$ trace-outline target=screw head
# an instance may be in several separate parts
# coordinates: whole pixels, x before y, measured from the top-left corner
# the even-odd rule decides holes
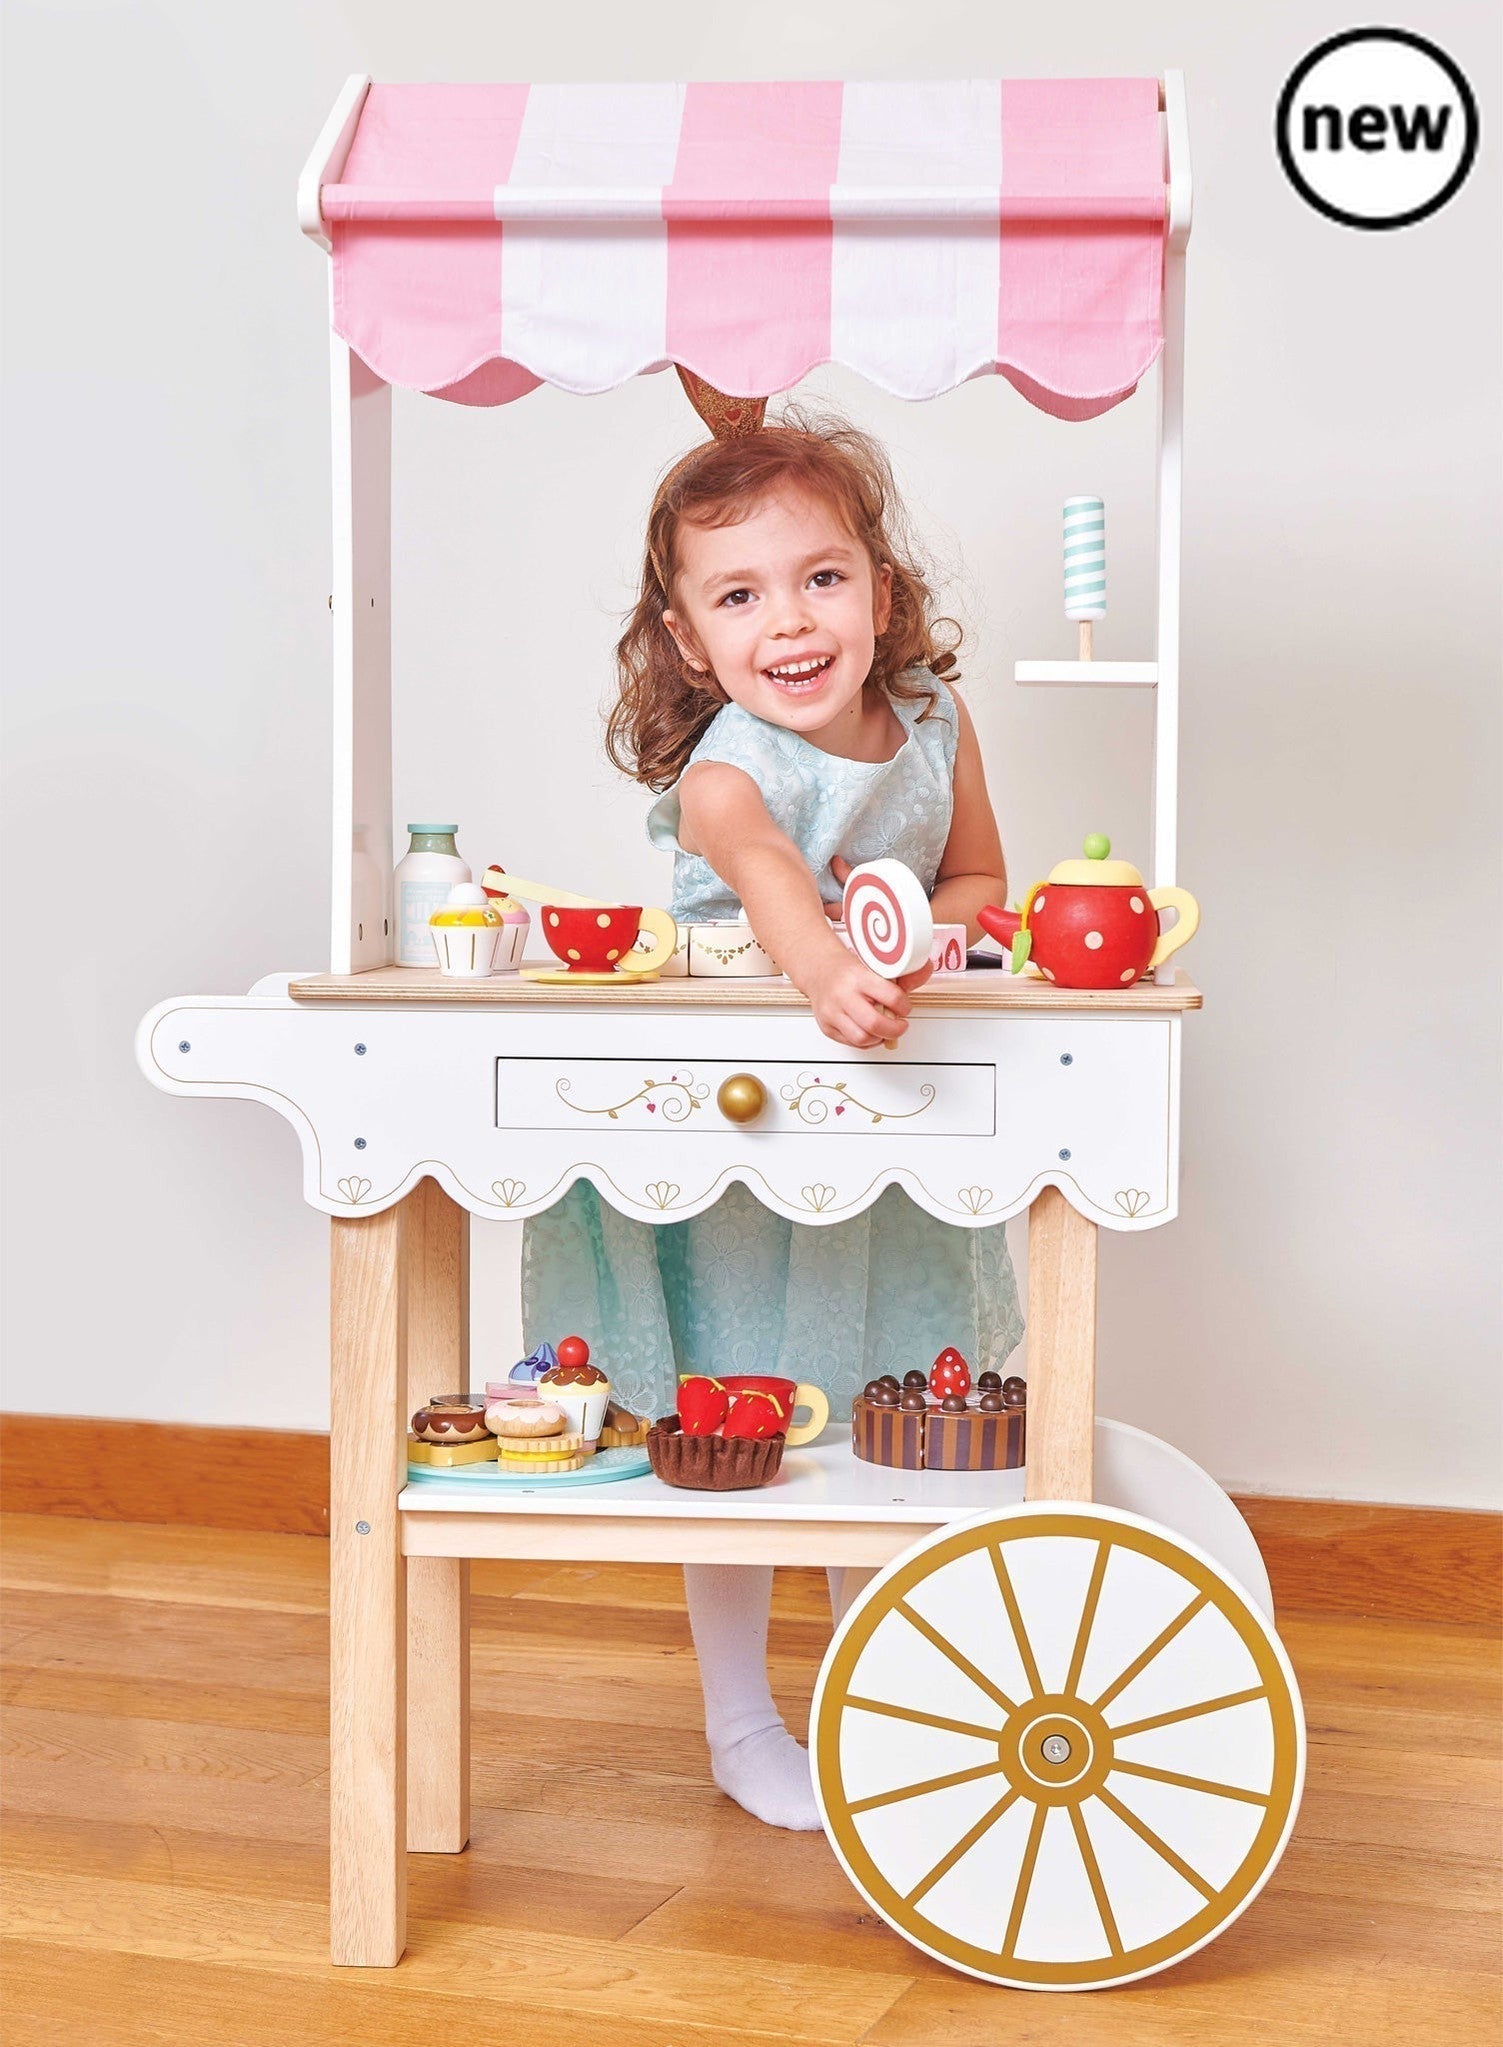
[[[1042,1753],[1045,1759],[1052,1764],[1061,1764],[1069,1760],[1071,1753],[1071,1746],[1067,1738],[1061,1735],[1052,1735],[1046,1738],[1041,1745]]]
[[[357,1137],[354,1141],[354,1149],[363,1151],[367,1146],[367,1141],[362,1137]],[[1062,1154],[1062,1156],[1068,1156],[1068,1154]]]
[[[364,1043],[356,1043],[353,1049],[357,1056],[365,1056],[367,1048]]]
[[[1058,1154],[1061,1161],[1068,1161],[1071,1157],[1071,1151],[1067,1148],[1061,1148]]]
[[[1073,1055],[1069,1053],[1065,1053],[1060,1056],[1060,1064],[1064,1066],[1069,1066],[1073,1064]]]
[[[355,1524],[357,1534],[364,1536],[370,1534],[370,1524],[364,1520],[360,1520]]]
[[[178,1049],[180,1053],[187,1054],[191,1049],[191,1045],[190,1041],[184,1040],[179,1042]]]

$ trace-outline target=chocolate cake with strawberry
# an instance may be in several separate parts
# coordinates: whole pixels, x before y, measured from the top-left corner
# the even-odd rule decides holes
[[[1019,1377],[1002,1378],[995,1370],[982,1372],[973,1385],[968,1363],[958,1350],[948,1346],[936,1359],[928,1375],[914,1369],[901,1382],[891,1373],[869,1383],[852,1407],[852,1448],[857,1458],[893,1468],[968,1471],[1020,1468],[1024,1464],[1026,1443],[1026,1383]]]

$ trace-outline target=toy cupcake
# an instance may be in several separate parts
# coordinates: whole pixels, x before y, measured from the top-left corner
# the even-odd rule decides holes
[[[538,1397],[563,1408],[572,1426],[592,1448],[598,1443],[611,1390],[609,1379],[599,1367],[591,1363],[589,1346],[581,1337],[570,1335],[557,1345],[557,1362],[539,1377],[536,1384]]]
[[[524,905],[512,896],[485,887],[484,892],[491,908],[501,915],[502,931],[493,966],[495,972],[515,971],[520,967],[531,922],[530,914]]]
[[[506,926],[503,913],[492,905],[480,885],[464,882],[451,887],[446,903],[430,916],[430,929],[440,969],[447,976],[459,978],[486,978],[494,971]]]
[[[552,1345],[544,1340],[529,1355],[512,1366],[507,1378],[513,1385],[532,1390],[545,1373],[557,1366],[558,1356]]]

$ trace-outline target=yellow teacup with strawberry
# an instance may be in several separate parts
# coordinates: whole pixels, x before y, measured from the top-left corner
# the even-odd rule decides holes
[[[795,1448],[813,1441],[826,1427],[829,1411],[828,1398],[820,1388],[781,1377],[763,1375],[738,1375],[721,1378],[720,1383],[728,1396],[750,1395],[769,1400],[780,1414],[782,1424],[776,1432],[784,1434],[787,1447]],[[808,1420],[795,1422],[794,1417],[799,1409],[808,1409]]]

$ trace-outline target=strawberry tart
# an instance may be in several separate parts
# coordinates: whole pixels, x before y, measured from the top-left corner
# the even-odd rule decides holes
[[[680,1488],[702,1490],[747,1490],[770,1483],[780,1469],[789,1417],[773,1394],[750,1388],[729,1392],[718,1379],[694,1374],[679,1381],[676,1413],[658,1420],[645,1438],[652,1470],[661,1481]]]

